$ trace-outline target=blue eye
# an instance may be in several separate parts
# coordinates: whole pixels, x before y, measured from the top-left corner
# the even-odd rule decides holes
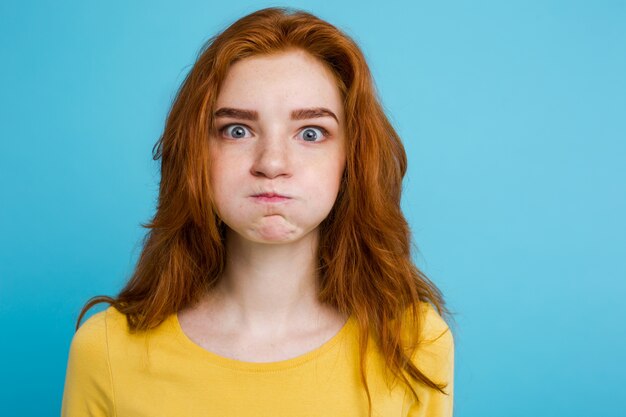
[[[301,131],[303,140],[307,142],[318,142],[327,136],[328,136],[328,132],[324,129],[320,127],[306,127]]]
[[[236,124],[231,124],[233,125],[228,125],[222,128],[221,131],[223,133],[228,137],[235,138],[233,139],[238,139],[246,137],[246,133],[248,129],[242,125]]]

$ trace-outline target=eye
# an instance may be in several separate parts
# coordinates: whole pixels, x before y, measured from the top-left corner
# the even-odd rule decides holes
[[[323,128],[319,127],[305,127],[301,132],[303,140],[307,142],[320,142],[329,135],[327,130]]]
[[[249,133],[248,128],[242,125],[238,124],[230,124],[232,125],[227,125],[220,129],[220,132],[227,137],[235,139],[240,139],[246,137],[246,132]]]

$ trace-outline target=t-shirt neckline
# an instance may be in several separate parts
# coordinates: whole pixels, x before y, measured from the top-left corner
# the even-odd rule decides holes
[[[326,353],[335,347],[341,340],[345,339],[347,335],[355,325],[355,319],[350,315],[339,331],[328,340],[321,345],[314,349],[292,358],[278,361],[266,362],[250,362],[226,357],[210,351],[202,347],[189,338],[182,328],[178,319],[177,313],[172,313],[168,319],[178,341],[184,349],[188,350],[189,353],[202,357],[208,362],[219,366],[243,371],[260,372],[270,372],[288,369],[302,365]]]

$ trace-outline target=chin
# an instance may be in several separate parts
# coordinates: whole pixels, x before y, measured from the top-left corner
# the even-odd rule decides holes
[[[246,224],[235,224],[229,225],[230,231],[237,235],[236,239],[240,239],[244,241],[267,244],[286,244],[296,242],[309,237],[313,237],[311,233],[317,230],[318,223],[309,221],[305,225],[301,224],[293,219],[286,218],[281,215],[273,215],[271,216],[264,216],[261,218]]]
[[[271,228],[264,228],[256,231],[254,240],[260,243],[276,244],[281,243],[287,243],[298,240],[302,236],[295,230],[291,230]]]

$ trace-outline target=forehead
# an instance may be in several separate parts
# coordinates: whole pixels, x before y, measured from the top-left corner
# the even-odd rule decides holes
[[[290,111],[295,108],[308,107],[327,107],[339,116],[343,114],[342,98],[333,73],[321,61],[304,51],[300,50],[292,50],[269,55],[257,55],[237,62],[231,66],[222,84],[217,100],[217,107],[225,106],[258,110],[262,116],[264,111]]]

